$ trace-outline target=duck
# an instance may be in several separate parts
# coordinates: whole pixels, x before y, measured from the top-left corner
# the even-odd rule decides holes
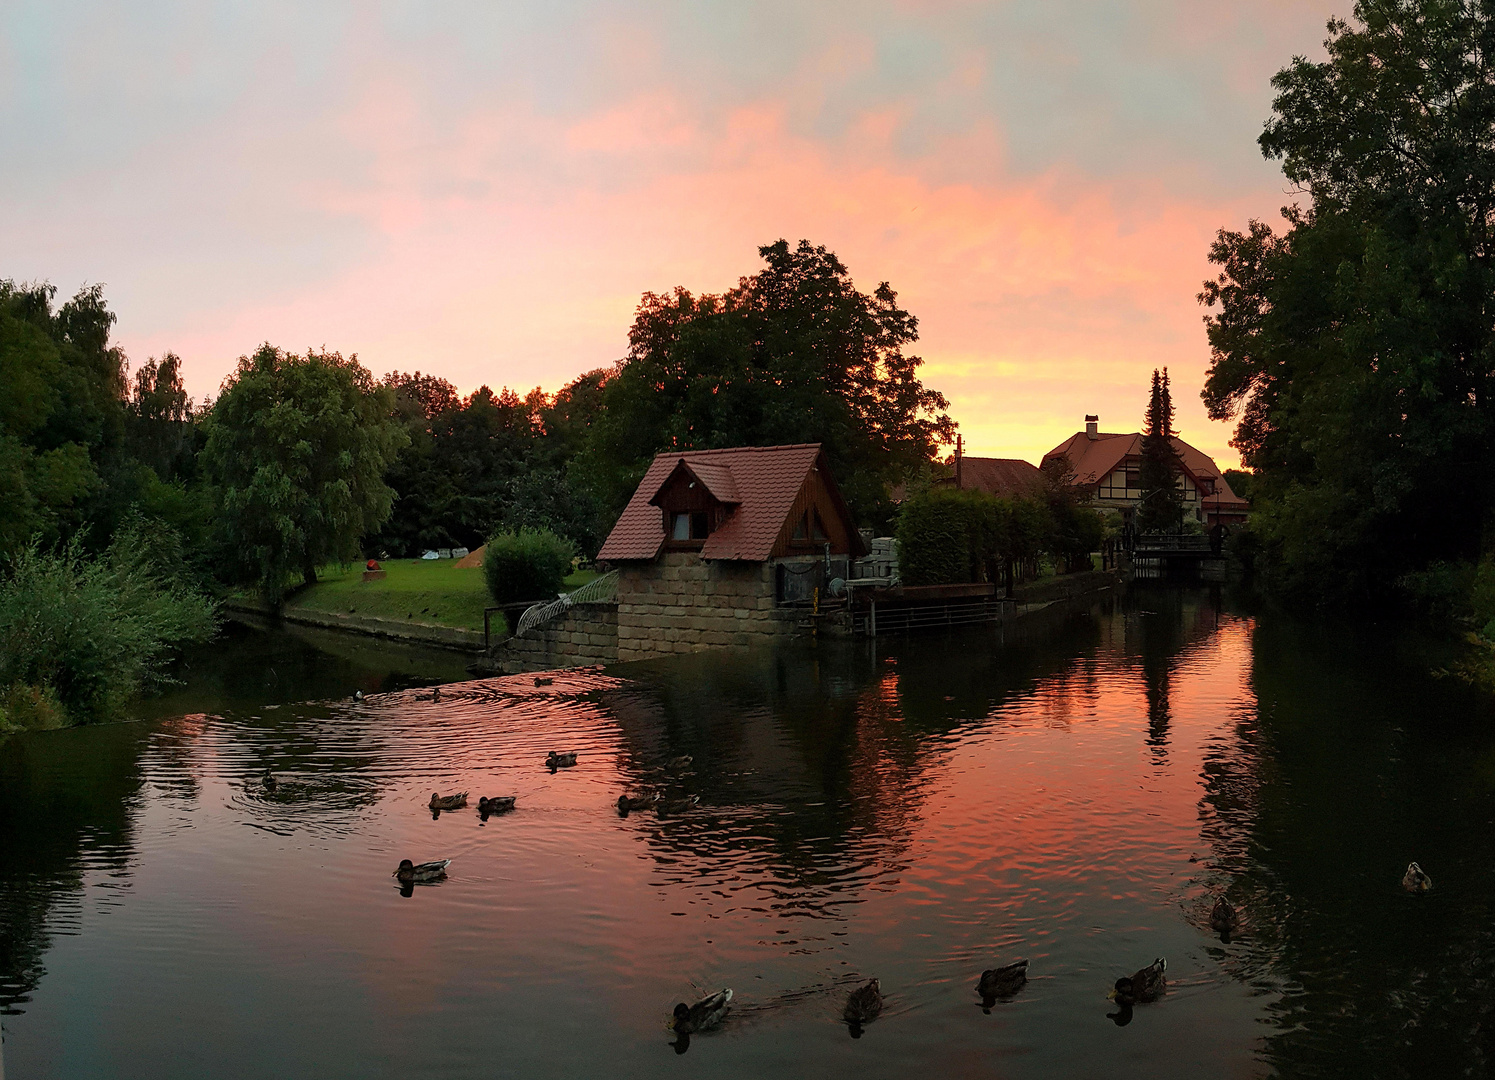
[[[678,770],[688,768],[693,762],[693,757],[688,754],[684,754],[671,759],[667,763],[667,768]]]
[[[685,797],[667,802],[655,802],[656,812],[662,816],[684,812],[699,804],[700,796],[696,794],[692,794]]]
[[[485,817],[491,814],[512,810],[515,806],[517,797],[510,796],[508,797],[480,797],[478,807],[479,813]]]
[[[272,771],[268,767],[264,772],[262,780],[265,791],[272,794],[277,791],[278,783]]]
[[[680,1034],[686,1035],[711,1029],[719,1025],[727,1014],[733,995],[733,989],[725,988],[692,1005],[681,1002],[674,1007],[672,1024],[673,1030]]]
[[[643,810],[654,806],[659,800],[660,796],[656,793],[651,793],[639,796],[630,796],[625,793],[619,796],[617,806],[620,813],[625,813],[635,810]]]
[[[875,1019],[879,1014],[883,1005],[883,999],[878,978],[873,978],[866,984],[854,990],[849,996],[842,1016],[854,1029]]]
[[[355,689],[353,696],[353,700],[356,702],[360,702],[364,700],[365,696],[364,692],[360,689]]]
[[[1113,989],[1107,996],[1125,1008],[1141,1003],[1155,1002],[1166,991],[1166,980],[1164,974],[1166,967],[1166,959],[1158,957],[1152,964],[1139,970],[1131,976],[1118,978]]]
[[[1210,914],[1210,925],[1212,929],[1223,936],[1227,936],[1239,926],[1239,916],[1233,905],[1222,896],[1216,899]]]
[[[446,869],[450,864],[450,859],[414,864],[408,859],[403,859],[393,875],[403,884],[432,882],[446,878]]]
[[[438,686],[433,688],[431,701],[435,702],[440,702],[441,698],[441,688]]]
[[[554,681],[553,677],[545,676],[547,677],[536,676],[534,679],[534,685],[538,687],[552,685]]]
[[[447,811],[461,808],[466,805],[468,793],[464,791],[448,796],[442,796],[438,793],[433,792],[429,804],[429,808],[434,811]]]
[[[1414,861],[1409,864],[1402,880],[1402,887],[1410,892],[1421,893],[1429,891],[1432,887],[1432,880],[1421,868],[1418,863]]]
[[[547,757],[546,766],[553,770],[558,768],[575,766],[577,762],[577,751],[561,753],[550,751]]]
[[[1027,981],[1026,972],[1030,962],[1026,959],[1021,959],[1010,964],[997,968],[985,970],[981,973],[977,988],[978,993],[984,998],[1008,997],[1016,993]]]

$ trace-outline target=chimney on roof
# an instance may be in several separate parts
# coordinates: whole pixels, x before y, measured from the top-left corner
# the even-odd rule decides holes
[[[963,443],[962,436],[958,434],[954,457],[955,477],[955,486],[958,490],[962,488],[962,473]]]
[[[1095,440],[1098,436],[1098,415],[1087,414],[1085,417],[1085,431],[1086,435],[1089,440]]]

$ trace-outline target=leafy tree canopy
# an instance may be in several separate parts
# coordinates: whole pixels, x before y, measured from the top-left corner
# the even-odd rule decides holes
[[[1296,59],[1272,80],[1278,96],[1260,143],[1311,203],[1286,209],[1283,232],[1253,220],[1244,232],[1221,232],[1209,255],[1221,270],[1202,290],[1213,360],[1203,396],[1212,418],[1239,418],[1235,442],[1254,477],[1254,523],[1270,578],[1285,589],[1328,601],[1369,600],[1394,575],[1436,559],[1472,557],[1495,540],[1485,528],[1492,501],[1495,266],[1492,233],[1495,196],[1495,4],[1485,0],[1360,0],[1352,22],[1331,20],[1325,61]]]
[[[360,540],[388,518],[394,494],[383,478],[387,466],[409,438],[393,418],[394,394],[376,383],[355,357],[313,351],[299,357],[266,344],[251,356],[242,357],[206,419],[205,467],[221,490],[223,527],[242,559],[241,576],[255,582],[267,598],[278,601],[290,576],[299,575],[310,584],[320,564],[352,561],[361,553]]]
[[[870,295],[856,290],[845,266],[827,248],[781,241],[759,248],[765,267],[722,295],[695,295],[680,287],[669,295],[645,293],[637,310],[627,355],[600,385],[601,406],[577,466],[608,507],[621,507],[655,453],[661,450],[823,442],[841,489],[861,517],[884,511],[890,484],[927,468],[938,446],[954,438],[944,396],[923,386],[917,372],[923,361],[903,350],[917,340],[917,319],[898,306],[896,292],[884,281]]]

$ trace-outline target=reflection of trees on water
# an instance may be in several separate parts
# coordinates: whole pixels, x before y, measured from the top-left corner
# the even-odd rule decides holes
[[[1171,693],[1173,678],[1189,646],[1212,638],[1218,626],[1219,593],[1162,584],[1152,585],[1134,585],[1127,596],[1125,605],[1126,651],[1136,657],[1142,677],[1147,708],[1148,732],[1146,742],[1151,749],[1154,765],[1166,762],[1172,719]]]
[[[1274,1032],[1265,1038],[1264,1058],[1283,1075],[1407,1077],[1489,1075],[1495,1044],[1495,932],[1490,919],[1495,882],[1488,835],[1495,818],[1495,734],[1490,707],[1464,689],[1402,664],[1386,631],[1308,626],[1267,615],[1258,622],[1252,641],[1252,707],[1244,708],[1205,761],[1201,827],[1213,853],[1205,878],[1245,910],[1245,933],[1219,957],[1239,977],[1256,987],[1282,991],[1271,1007]],[[1414,858],[1433,874],[1434,892],[1416,898],[1400,891],[1399,876]]]
[[[628,687],[601,694],[601,703],[625,734],[619,774],[635,789],[662,787],[668,800],[688,792],[702,796],[701,807],[677,818],[640,814],[638,827],[652,848],[663,883],[686,883],[738,902],[744,910],[836,918],[839,905],[861,901],[864,891],[888,887],[901,870],[941,759],[965,729],[989,723],[1003,703],[1076,666],[1076,657],[1098,637],[1093,620],[1064,621],[1044,639],[1004,645],[992,631],[899,640],[889,654],[866,642],[823,642],[815,649],[790,649],[754,657],[702,654],[656,670]],[[663,764],[681,753],[694,757],[688,774],[675,774]]]
[[[0,1013],[16,1012],[29,998],[44,973],[43,959],[54,931],[77,921],[84,872],[100,871],[110,875],[110,885],[128,888],[127,872],[133,855],[132,815],[141,788],[140,753],[147,734],[139,725],[114,725],[108,727],[17,736],[0,743],[0,913]]]

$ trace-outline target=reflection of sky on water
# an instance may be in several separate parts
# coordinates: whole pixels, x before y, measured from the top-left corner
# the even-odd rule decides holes
[[[1025,632],[834,644],[749,659],[719,656],[561,676],[542,689],[526,678],[461,684],[433,703],[411,688],[347,703],[262,704],[162,721],[14,740],[0,749],[0,875],[8,1064],[20,1075],[495,1075],[569,1075],[607,1061],[611,1075],[652,1076],[665,1067],[722,1075],[904,1074],[933,1064],[1016,1076],[1085,1075],[1101,1064],[1168,1076],[1243,1075],[1346,1055],[1399,1061],[1416,1052],[1474,1061],[1488,948],[1477,889],[1491,873],[1438,837],[1450,805],[1492,817],[1490,740],[1461,722],[1446,686],[1393,684],[1281,619],[1258,624],[1220,611],[1207,594],[1148,589]],[[738,992],[732,1021],[676,1058],[662,1024],[674,1002],[727,984]],[[1105,1019],[1111,980],[1166,954],[1173,991],[1120,1030]],[[888,994],[887,1012],[854,1044],[836,1019],[848,987],[875,974]],[[985,1016],[972,989],[981,968],[1030,957],[1031,985]],[[449,879],[402,896],[390,873],[398,859],[452,858]],[[1409,909],[1394,882],[1413,848],[1439,884],[1429,904]],[[1247,925],[1228,946],[1207,932],[1208,905],[1222,891],[1242,909]],[[653,791],[690,809],[617,815],[618,793]],[[429,793],[465,789],[473,807],[431,819]],[[517,795],[515,812],[481,821],[477,796]],[[575,749],[578,766],[549,773],[546,751]],[[1401,721],[1415,709],[1438,720],[1420,733]],[[1417,1023],[1453,1046],[1420,1047]],[[1378,963],[1398,984],[1377,986]]]

